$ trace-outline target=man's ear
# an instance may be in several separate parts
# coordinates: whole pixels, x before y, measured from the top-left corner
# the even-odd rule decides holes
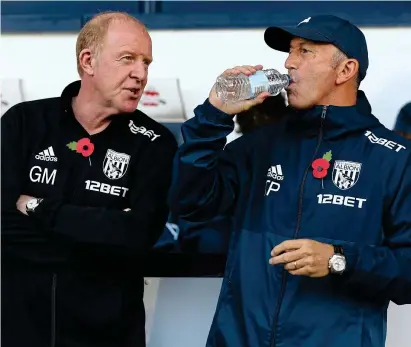
[[[79,62],[82,69],[83,73],[90,75],[94,75],[93,56],[92,51],[89,49],[83,49],[80,53],[78,59],[79,57]]]
[[[359,68],[359,64],[357,60],[355,59],[345,59],[345,60],[341,62],[339,66],[337,68],[337,75],[336,84],[342,84],[346,82],[351,79],[356,78]]]

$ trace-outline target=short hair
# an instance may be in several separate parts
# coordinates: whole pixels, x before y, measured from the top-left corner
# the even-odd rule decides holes
[[[133,22],[137,24],[146,30],[146,27],[139,20],[125,12],[108,11],[100,13],[92,17],[82,28],[77,38],[76,45],[76,51],[77,71],[81,77],[83,73],[80,63],[79,56],[81,51],[88,48],[92,50],[97,56],[110,26],[114,21]]]
[[[340,49],[336,48],[336,50],[332,58],[332,68],[335,69],[343,60],[348,59],[348,56],[343,52]],[[356,78],[356,85],[357,89],[359,88],[361,81],[360,75],[358,70]]]

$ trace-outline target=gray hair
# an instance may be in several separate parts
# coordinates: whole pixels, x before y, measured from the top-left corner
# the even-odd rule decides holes
[[[348,59],[348,56],[343,52],[339,49],[337,47],[337,49],[332,58],[332,68],[335,69],[340,63],[346,59]],[[356,80],[356,84],[358,90],[361,81],[360,78],[358,71],[357,73]]]

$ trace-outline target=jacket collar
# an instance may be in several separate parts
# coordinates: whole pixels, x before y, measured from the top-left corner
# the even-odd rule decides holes
[[[62,121],[69,120],[73,120],[75,119],[72,108],[72,99],[76,96],[78,95],[81,85],[81,81],[78,80],[71,83],[66,86],[62,92],[60,98],[61,115],[62,115],[61,119]]]
[[[321,127],[323,128],[324,139],[331,139],[351,133],[363,131],[370,128],[381,126],[381,124],[376,117],[372,115],[372,109],[363,91],[358,91],[357,105],[344,107],[325,105],[318,105],[308,110],[304,110],[300,111],[292,110],[288,121],[287,128],[304,136],[308,137],[317,136]]]
[[[81,82],[82,81],[78,80],[67,85],[64,89],[61,94],[61,105],[63,109],[63,110],[67,110],[71,108],[72,98],[78,95],[81,86]]]

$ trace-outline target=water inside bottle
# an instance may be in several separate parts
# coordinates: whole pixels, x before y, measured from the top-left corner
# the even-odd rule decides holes
[[[248,76],[242,74],[237,75],[222,75],[217,78],[216,89],[217,96],[226,102],[234,102],[242,99],[246,99],[246,96],[250,93],[249,89],[250,89],[249,83]]]
[[[248,76],[244,74],[234,75],[221,75],[217,78],[216,89],[217,96],[225,102],[230,103],[236,102],[240,100],[244,100],[251,99],[263,92],[268,92],[273,96],[278,94],[283,88],[287,87],[290,82],[290,77],[287,75],[279,73],[276,69],[269,69],[267,70],[257,71],[254,75]]]

